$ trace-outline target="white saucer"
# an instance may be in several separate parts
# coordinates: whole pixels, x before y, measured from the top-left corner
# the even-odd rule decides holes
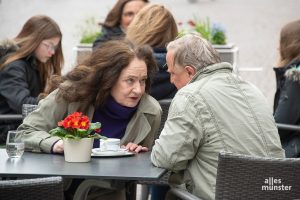
[[[96,148],[92,149],[92,157],[109,157],[126,156],[130,156],[135,154],[133,152],[129,152],[128,150],[121,148],[118,150],[113,150],[115,151],[109,150],[103,150],[100,148]]]

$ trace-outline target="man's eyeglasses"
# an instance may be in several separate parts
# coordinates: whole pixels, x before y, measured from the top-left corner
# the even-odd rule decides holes
[[[54,53],[57,49],[59,47],[52,44],[46,42],[42,42],[43,46],[44,44],[45,46],[46,47],[48,51],[53,51]]]

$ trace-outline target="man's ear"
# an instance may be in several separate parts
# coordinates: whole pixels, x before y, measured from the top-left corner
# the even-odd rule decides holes
[[[193,77],[196,73],[196,71],[195,67],[191,66],[185,66],[185,70],[186,70],[189,76],[189,77]]]

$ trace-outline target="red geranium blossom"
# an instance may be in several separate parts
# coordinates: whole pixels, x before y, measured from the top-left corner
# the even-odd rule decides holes
[[[101,123],[98,122],[94,123],[90,123],[89,118],[85,115],[84,115],[80,112],[73,112],[75,113],[69,115],[63,120],[58,122],[58,127],[50,131],[50,134],[58,136],[64,138],[77,138],[94,137],[98,137],[99,139],[100,135],[98,134],[100,131]]]
[[[68,116],[63,120],[58,122],[58,126],[63,127],[66,129],[70,129],[70,128],[74,129],[79,128],[77,129],[82,129],[87,130],[89,127],[90,122],[89,121],[88,117],[84,115],[80,112],[74,112],[74,113]]]

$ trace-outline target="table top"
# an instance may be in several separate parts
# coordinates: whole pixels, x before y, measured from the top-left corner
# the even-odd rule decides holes
[[[158,180],[167,170],[155,167],[151,162],[150,157],[150,152],[142,153],[127,157],[100,157],[92,158],[90,162],[84,163],[70,163],[65,161],[63,155],[58,155],[42,153],[37,153],[25,152],[20,159],[9,159],[5,149],[0,149],[0,177],[34,177],[57,176],[72,178],[96,178],[107,179],[130,180]]]

